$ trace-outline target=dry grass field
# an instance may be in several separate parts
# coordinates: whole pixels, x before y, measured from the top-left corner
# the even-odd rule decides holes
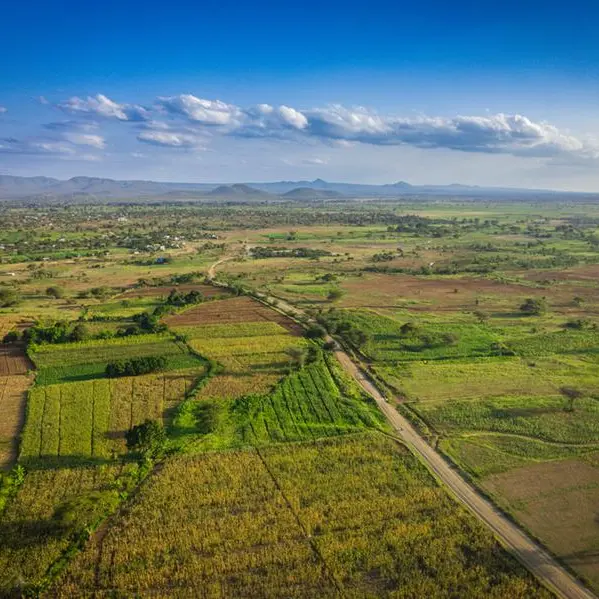
[[[519,521],[567,564],[595,587],[599,588],[599,516],[597,511],[599,504],[599,453],[584,459],[574,459],[533,464],[513,469],[507,472],[482,479],[482,486],[502,505],[508,505]]]

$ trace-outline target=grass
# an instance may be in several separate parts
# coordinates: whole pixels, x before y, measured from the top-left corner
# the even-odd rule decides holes
[[[499,339],[491,330],[482,325],[459,322],[417,322],[418,332],[412,335],[403,335],[400,326],[415,319],[407,318],[402,321],[370,311],[363,310],[355,311],[344,310],[340,314],[357,328],[369,333],[370,338],[361,349],[371,359],[382,362],[395,361],[430,360],[495,355],[496,351],[493,346]],[[447,333],[451,333],[456,336],[452,342],[443,341],[442,336]],[[428,337],[429,341],[424,340]]]
[[[599,443],[599,402],[591,398],[584,398],[577,401],[576,408],[573,412],[565,411],[565,400],[561,397],[518,397],[512,396],[475,401],[450,401],[439,403],[426,403],[412,404],[411,408],[428,424],[442,434],[449,435],[471,431],[485,431],[517,434],[551,442],[577,444]]]
[[[210,596],[309,597],[394,597],[398,596],[455,597],[542,597],[549,596],[468,514],[447,497],[412,455],[387,438],[362,435],[307,444],[274,446],[258,454],[254,451],[214,453],[168,460],[163,469],[147,483],[127,512],[117,517],[100,543],[90,543],[52,590],[52,596],[63,597],[108,593],[142,595],[173,593]]]
[[[381,377],[410,401],[446,401],[454,399],[479,399],[512,395],[523,396],[537,396],[556,395],[560,386],[570,386],[577,387],[591,394],[599,387],[599,372],[597,364],[583,356],[554,356],[532,359],[514,357],[498,357],[429,361],[412,361],[408,363],[380,364],[375,365],[375,370]]]

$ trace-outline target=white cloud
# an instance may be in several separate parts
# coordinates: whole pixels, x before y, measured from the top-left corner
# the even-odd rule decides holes
[[[104,149],[106,144],[105,145],[105,140],[102,136],[98,135],[87,134],[79,133],[66,133],[64,136],[67,140],[73,144],[78,145],[90,146],[99,149]]]
[[[198,147],[200,144],[200,139],[196,136],[190,134],[174,132],[160,131],[145,131],[140,133],[137,137],[138,140],[147,143],[155,145],[179,148],[187,148]]]
[[[30,148],[34,150],[38,149],[41,153],[58,154],[62,154],[71,155],[75,153],[74,148],[62,142],[47,142],[33,141],[28,144]]]
[[[307,158],[302,160],[303,165],[313,166],[317,166],[324,165],[328,164],[328,159],[316,157],[311,157],[313,158]]]
[[[84,98],[74,97],[59,106],[70,113],[122,121],[142,121],[140,127],[144,129],[137,137],[142,142],[177,148],[197,147],[200,140],[211,134],[252,138],[268,138],[304,142],[309,140],[331,146],[350,147],[360,143],[375,146],[409,146],[422,149],[441,149],[484,154],[501,154],[549,159],[564,157],[594,161],[599,158],[599,145],[591,140],[583,140],[544,121],[536,121],[519,114],[486,114],[482,116],[433,116],[401,117],[380,114],[375,111],[360,107],[349,108],[341,105],[336,105],[308,110],[299,110],[287,105],[274,106],[265,103],[242,107],[219,100],[211,100],[188,94],[158,97],[156,106],[149,110],[134,104],[120,104],[103,95]]]
[[[3,114],[7,112],[8,111],[6,107],[2,106],[0,106],[0,114]]]
[[[242,115],[240,109],[234,105],[225,103],[219,100],[208,100],[196,97],[190,94],[183,94],[178,96],[164,97],[157,98],[159,105],[171,114],[181,115],[194,122],[206,125],[226,126],[230,125],[234,126],[239,124]]]
[[[119,104],[101,93],[94,96],[89,96],[85,99],[75,96],[57,106],[69,113],[76,114],[92,115],[109,119],[116,119],[120,121],[143,121],[149,118],[149,111],[139,105],[129,104]]]

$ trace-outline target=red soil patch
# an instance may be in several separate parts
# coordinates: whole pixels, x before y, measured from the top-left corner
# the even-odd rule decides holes
[[[485,299],[484,306],[488,308],[487,299],[494,298],[499,302],[506,300],[515,306],[522,299],[528,297],[547,297],[553,308],[560,306],[565,307],[571,306],[573,297],[577,295],[589,300],[597,294],[595,289],[573,285],[562,285],[549,288],[538,288],[476,277],[448,278],[422,277],[400,274],[376,274],[346,282],[342,285],[347,294],[341,305],[349,307],[387,308],[400,306],[413,310],[429,310],[434,307],[436,311],[453,311],[466,308],[474,309],[477,299]],[[545,278],[550,272],[544,272]]]
[[[28,370],[33,370],[34,366],[26,355],[23,347],[15,344],[9,344],[5,345],[0,345],[0,376],[5,375],[14,375],[27,374]]]
[[[24,422],[27,397],[27,391],[32,381],[31,377],[21,375],[0,377],[0,468],[10,468],[16,460],[18,449],[18,438]]]
[[[166,325],[173,326],[215,324],[268,321],[277,323],[293,333],[299,335],[303,334],[303,329],[287,317],[251,298],[244,296],[201,304],[181,313],[165,318]]]

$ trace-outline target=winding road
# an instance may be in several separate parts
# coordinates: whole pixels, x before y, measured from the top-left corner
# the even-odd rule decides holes
[[[407,419],[388,403],[383,395],[365,375],[361,369],[344,350],[336,349],[335,355],[346,372],[353,377],[365,392],[372,396],[394,430],[397,436],[427,467],[444,486],[484,524],[488,527],[503,546],[510,552],[535,576],[558,597],[565,599],[597,599],[596,595],[589,590],[578,580],[563,568],[552,556],[473,487],[432,447],[425,441]],[[304,311],[278,298],[270,298],[264,295],[264,299],[276,300],[278,309],[292,317],[304,316]],[[233,257],[229,256],[221,259],[213,264],[209,270],[209,278],[213,281],[217,266]]]

